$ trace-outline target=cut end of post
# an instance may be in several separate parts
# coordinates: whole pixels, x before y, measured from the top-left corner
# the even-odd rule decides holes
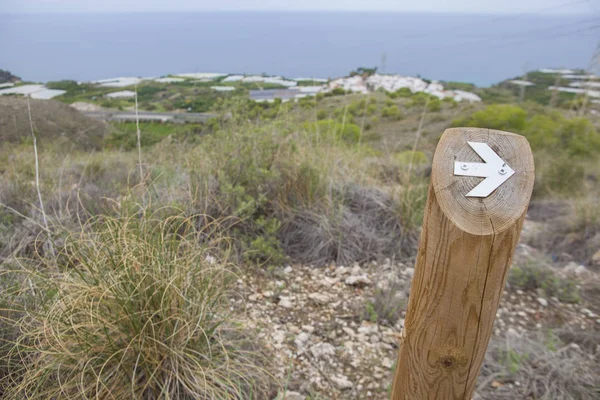
[[[432,173],[432,183],[439,205],[449,218],[461,229],[472,234],[485,235],[502,230],[511,225],[526,209],[532,193],[534,181],[534,170],[533,157],[528,141],[522,136],[507,132],[478,128],[453,128],[445,131],[441,138],[433,160]]]

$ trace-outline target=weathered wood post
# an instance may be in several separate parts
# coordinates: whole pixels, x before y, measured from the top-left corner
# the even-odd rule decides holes
[[[534,181],[534,163],[529,144],[524,137],[512,133],[478,128],[455,128],[446,130],[441,138],[434,155],[431,180],[415,270],[392,390],[392,400],[470,400],[491,334],[498,305],[529,203]]]

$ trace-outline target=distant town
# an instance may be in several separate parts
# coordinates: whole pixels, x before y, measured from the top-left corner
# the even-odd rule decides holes
[[[393,92],[406,88],[413,93],[422,92],[430,94],[440,99],[451,98],[458,102],[462,101],[477,102],[482,101],[479,96],[468,91],[446,89],[440,81],[428,81],[419,77],[413,77],[394,74],[353,74],[352,76],[329,79],[307,77],[290,79],[278,76],[246,75],[218,73],[182,73],[180,74],[146,78],[136,77],[120,77],[79,83],[86,83],[111,88],[122,88],[133,87],[142,83],[151,81],[166,84],[176,84],[186,82],[212,82],[216,85],[210,87],[213,91],[222,92],[234,91],[236,87],[231,84],[240,83],[254,84],[257,88],[250,91],[250,97],[256,101],[274,101],[277,97],[285,101],[301,98],[340,89],[354,93],[367,93],[379,90]],[[540,69],[539,72],[550,74],[559,74],[566,85],[562,86],[549,86],[548,90],[579,94],[586,93],[591,98],[600,99],[600,77],[580,71],[567,69]],[[24,95],[36,99],[51,99],[64,94],[66,90],[48,88],[43,84],[23,84],[19,82],[0,83],[0,95]],[[135,92],[131,90],[120,90],[107,93],[103,96],[110,98],[131,98],[135,96]],[[516,79],[508,82],[522,86],[532,86],[535,84],[524,80]],[[263,89],[264,85],[281,87],[274,89]]]

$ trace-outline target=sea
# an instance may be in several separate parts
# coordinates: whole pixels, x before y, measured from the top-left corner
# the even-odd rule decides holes
[[[359,67],[377,67],[380,72],[417,76],[437,80],[469,82],[485,86],[540,68],[587,68],[600,39],[600,15],[492,15],[420,13],[253,12],[177,12],[179,13],[0,14],[0,69],[8,70],[28,81],[42,82],[65,79],[85,81],[125,76],[150,77],[181,73],[202,72],[237,73],[280,75],[287,78],[302,77],[328,78],[342,76]]]

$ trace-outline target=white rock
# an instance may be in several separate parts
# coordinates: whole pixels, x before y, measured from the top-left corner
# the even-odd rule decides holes
[[[348,336],[353,337],[356,335],[356,334],[353,329],[352,329],[348,327],[343,327],[342,329]]]
[[[314,357],[318,359],[323,358],[329,356],[334,356],[335,354],[335,347],[328,343],[326,343],[322,342],[324,343],[319,343],[311,347],[310,350]]]
[[[289,391],[290,392],[286,392],[285,397],[283,397],[283,400],[305,400],[306,398],[306,396],[302,395],[301,394],[297,392]]]
[[[335,376],[332,376],[331,379],[336,385],[339,389],[343,390],[350,389],[353,387],[353,383],[344,375],[339,375]]]
[[[341,276],[347,274],[349,270],[345,267],[343,266],[339,266],[335,269],[334,274],[337,276]]]
[[[328,295],[321,293],[312,293],[308,295],[308,298],[314,301],[315,303],[323,305],[329,303],[330,299]]]
[[[293,303],[291,299],[291,298],[282,296],[279,301],[278,304],[279,306],[284,308],[289,309],[293,308]]]
[[[358,276],[350,276],[345,280],[345,284],[351,286],[363,287],[366,286],[370,285],[371,283],[370,279],[365,275],[360,275]]]
[[[387,358],[383,358],[382,362],[382,366],[387,369],[391,369],[393,365],[393,361],[391,359]]]
[[[290,274],[293,270],[294,269],[290,266],[286,266],[283,271],[286,274]]]
[[[278,343],[282,343],[285,339],[285,331],[276,331],[271,334],[272,337],[274,342]]]
[[[358,332],[366,335],[378,333],[378,327],[376,324],[372,324],[364,321],[363,322],[359,328],[358,327]]]
[[[600,250],[599,250],[592,256],[591,261],[593,265],[600,265]]]
[[[547,307],[548,305],[548,301],[544,298],[541,297],[537,298],[538,303],[543,307]]]
[[[298,353],[303,353],[305,350],[308,341],[310,336],[309,334],[305,332],[301,332],[296,336],[295,341],[294,340],[297,350],[298,348]]]
[[[407,276],[411,277],[412,278],[414,274],[414,268],[406,268],[402,273]]]
[[[262,297],[259,293],[248,296],[248,299],[253,302],[258,300],[258,299]]]

